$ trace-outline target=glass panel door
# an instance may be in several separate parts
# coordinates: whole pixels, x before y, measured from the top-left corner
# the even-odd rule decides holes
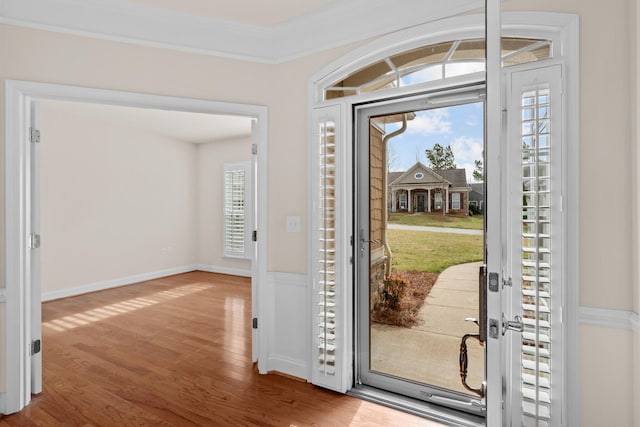
[[[473,320],[485,316],[479,305],[484,282],[479,273],[484,263],[484,217],[482,211],[469,205],[472,199],[481,207],[484,195],[483,170],[484,131],[483,126],[484,104],[479,99],[474,102],[453,102],[429,109],[413,107],[426,104],[417,100],[364,108],[358,112],[358,127],[357,220],[358,321],[357,376],[360,383],[418,399],[435,402],[481,415],[485,409],[482,399],[485,376],[485,351],[478,325]]]

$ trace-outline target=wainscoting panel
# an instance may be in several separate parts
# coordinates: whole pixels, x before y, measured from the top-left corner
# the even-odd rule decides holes
[[[268,367],[269,371],[277,371],[307,380],[310,379],[309,363],[311,343],[308,309],[309,305],[308,300],[307,276],[297,274],[270,272],[268,274],[269,287],[272,291],[273,301],[273,316],[270,327]]]

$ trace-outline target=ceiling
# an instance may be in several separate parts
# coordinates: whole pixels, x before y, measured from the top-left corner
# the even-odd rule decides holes
[[[315,12],[321,8],[337,0],[204,0],[129,0],[132,2],[210,18],[215,19],[262,27],[273,27]]]
[[[176,140],[199,144],[246,137],[251,136],[251,119],[246,117],[151,109],[125,106],[120,106],[52,100],[43,100],[39,103],[48,108],[55,108],[59,113],[71,115],[78,120],[83,120],[84,117],[99,118],[102,122],[132,129],[138,132],[148,133]]]
[[[346,45],[474,10],[484,5],[484,0],[231,0],[0,0],[0,23],[5,23],[105,39],[265,63],[281,63],[328,49]]]

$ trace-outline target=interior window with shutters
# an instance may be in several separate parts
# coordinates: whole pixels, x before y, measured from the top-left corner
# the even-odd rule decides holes
[[[249,251],[246,232],[247,228],[248,210],[245,200],[248,178],[248,163],[224,164],[224,193],[223,197],[224,203],[223,234],[224,256],[227,257],[249,259]]]

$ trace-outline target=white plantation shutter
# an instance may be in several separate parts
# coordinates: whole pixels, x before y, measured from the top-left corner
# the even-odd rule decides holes
[[[342,332],[345,320],[342,310],[344,306],[343,299],[345,282],[344,277],[344,260],[348,257],[342,236],[345,234],[337,203],[340,183],[342,179],[337,162],[340,150],[340,105],[314,109],[311,147],[313,151],[311,168],[312,196],[313,203],[310,220],[311,230],[311,271],[313,295],[312,300],[314,317],[312,336],[313,342],[312,383],[338,391],[345,391],[343,376],[345,348],[344,347],[345,337]]]
[[[247,206],[245,199],[247,187],[248,171],[248,163],[224,164],[224,195],[223,248],[225,257],[244,258],[249,259],[249,246],[247,240],[247,223],[248,215]]]
[[[561,402],[563,379],[560,367],[563,362],[561,318],[563,276],[562,265],[562,170],[561,129],[563,116],[560,65],[537,70],[514,73],[512,89],[512,111],[517,121],[518,136],[509,141],[519,161],[518,176],[511,175],[512,194],[520,192],[513,214],[515,219],[514,242],[521,249],[513,264],[514,283],[521,285],[514,288],[515,314],[521,315],[524,329],[521,335],[513,334],[516,364],[513,368],[513,387],[519,395],[514,402],[513,424],[528,426],[562,425]]]

